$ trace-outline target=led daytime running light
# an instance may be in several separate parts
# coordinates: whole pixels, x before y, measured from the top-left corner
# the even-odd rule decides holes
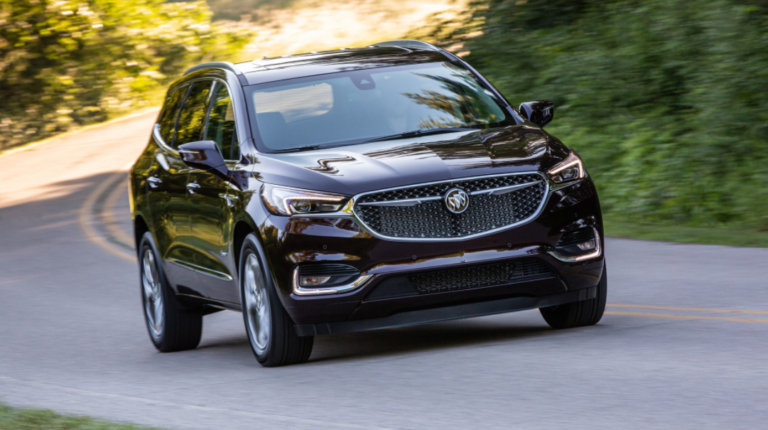
[[[583,165],[583,161],[572,151],[563,161],[551,169],[547,172],[555,183],[560,183],[574,180],[583,179],[586,175]],[[558,176],[558,174],[573,167],[577,167],[578,171],[576,177],[564,180]]]
[[[274,214],[288,216],[296,214],[312,213],[333,212],[340,209],[347,198],[346,196],[327,194],[321,194],[313,191],[274,186],[270,184],[265,184],[262,193],[262,199],[269,211]],[[314,210],[301,210],[297,208],[297,203],[301,202],[317,203],[320,206],[327,206],[330,208],[317,208]]]

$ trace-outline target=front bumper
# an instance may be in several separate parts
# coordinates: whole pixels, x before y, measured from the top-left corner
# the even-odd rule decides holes
[[[599,249],[604,249],[599,201],[593,183],[588,179],[550,192],[541,214],[531,222],[516,228],[468,240],[404,242],[375,238],[353,219],[340,217],[269,217],[262,229],[265,250],[281,302],[293,320],[300,335],[322,334],[392,327],[550,306],[594,297],[594,287],[598,284],[604,265],[603,253],[581,261],[561,261],[552,252],[557,241],[565,234],[583,227],[592,227],[599,233]],[[552,275],[475,288],[420,294],[378,294],[377,289],[395,278],[444,269],[531,258],[538,259],[551,269]],[[307,262],[329,262],[349,264],[372,278],[354,291],[331,295],[302,295],[293,293],[295,268]]]

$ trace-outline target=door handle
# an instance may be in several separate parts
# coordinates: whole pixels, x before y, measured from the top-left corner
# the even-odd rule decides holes
[[[198,191],[201,187],[198,183],[194,182],[186,184],[186,187],[189,193],[194,194],[197,189]]]
[[[234,206],[234,201],[238,201],[238,197],[239,196],[226,193],[219,193],[219,198],[220,198],[224,199],[227,203],[227,205],[231,207]]]
[[[146,179],[148,183],[151,188],[156,188],[162,183],[162,179],[161,179],[157,176],[152,176]]]

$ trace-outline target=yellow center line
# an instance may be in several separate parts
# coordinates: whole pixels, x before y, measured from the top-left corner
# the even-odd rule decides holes
[[[109,191],[110,187],[119,180],[125,177],[126,171],[116,173],[96,187],[93,191],[87,198],[80,210],[79,217],[79,223],[84,234],[89,240],[103,250],[115,256],[125,260],[135,262],[136,258],[135,254],[122,249],[112,244],[99,233],[94,226],[93,217],[93,210],[100,196]]]
[[[753,314],[768,315],[768,311],[758,311],[738,310],[722,309],[700,308],[676,307],[663,306],[645,305],[612,304],[607,304],[608,307],[634,308],[643,309],[668,310],[691,311],[711,312],[726,313]]]
[[[725,317],[701,316],[686,315],[664,314],[643,313],[637,312],[626,312],[606,311],[605,314],[614,315],[644,317],[669,318],[676,319],[685,319],[708,320],[714,320],[738,322],[745,322],[768,323],[768,319],[745,318]]]
[[[104,226],[106,229],[115,239],[129,247],[133,247],[134,240],[131,236],[118,226],[117,215],[115,208],[123,192],[127,187],[127,173],[125,183],[119,183],[109,194],[104,203],[103,208],[102,215],[104,222]]]

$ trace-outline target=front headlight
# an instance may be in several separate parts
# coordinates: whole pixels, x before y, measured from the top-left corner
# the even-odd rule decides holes
[[[563,183],[580,179],[586,178],[586,172],[583,166],[583,162],[575,152],[571,152],[563,161],[555,166],[547,172],[554,183]]]
[[[277,186],[269,184],[265,184],[262,189],[261,197],[268,210],[273,214],[278,215],[289,216],[295,214],[304,214],[334,212],[339,211],[350,197],[340,195],[328,194],[305,190]]]

